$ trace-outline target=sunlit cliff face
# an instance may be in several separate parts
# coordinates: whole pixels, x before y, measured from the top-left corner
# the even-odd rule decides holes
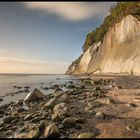
[[[129,74],[140,75],[140,54],[139,56],[140,48],[140,21],[132,15],[129,15],[124,18],[118,23],[117,23],[109,30],[108,31],[104,37],[103,42],[97,46],[98,48],[94,45],[90,47],[89,48],[83,55],[78,64],[73,67],[69,67],[67,74],[81,74],[85,73],[94,74],[100,73]]]

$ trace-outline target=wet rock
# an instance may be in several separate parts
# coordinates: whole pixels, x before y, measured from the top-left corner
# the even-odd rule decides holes
[[[23,100],[19,100],[17,101],[16,101],[15,105],[17,105],[22,106],[23,104]]]
[[[51,109],[54,108],[55,105],[59,103],[58,102],[56,98],[52,98],[54,99],[51,99],[43,106],[42,111],[47,109]]]
[[[0,114],[4,114],[5,112],[5,111],[1,109],[0,112]]]
[[[129,124],[126,128],[131,131],[136,131],[134,132],[140,133],[140,119],[137,120]]]
[[[77,138],[94,138],[95,136],[95,134],[94,133],[86,132],[84,133],[82,133],[77,136]]]
[[[68,82],[71,84],[73,84],[73,81]]]
[[[24,89],[24,93],[25,91],[26,93],[31,91],[28,89]]]
[[[40,99],[46,98],[46,97],[39,89],[35,88],[32,92],[27,95],[24,100],[25,102],[26,103],[39,100]]]
[[[56,84],[51,87],[49,88],[52,89],[53,89],[53,90],[60,87],[58,86],[60,85]]]
[[[58,127],[53,123],[51,124],[45,129],[44,133],[44,137],[47,138],[56,138],[60,136],[60,133]]]
[[[0,102],[4,101],[2,100],[4,99],[0,98]]]
[[[24,120],[26,121],[32,119],[32,114],[29,114],[25,116]]]
[[[98,101],[91,101],[93,102],[88,102],[88,106],[92,108],[99,107],[101,106],[101,103]]]
[[[48,90],[50,88],[46,87],[43,87],[43,90]]]
[[[54,114],[58,116],[63,119],[69,114],[70,110],[69,106],[67,106],[69,105],[65,103],[61,103],[57,105],[56,105],[53,110]]]
[[[22,87],[18,86],[17,85],[17,89],[22,89]]]
[[[22,111],[26,111],[28,110],[24,108],[20,108],[16,111],[19,113],[24,112]]]
[[[28,89],[32,87],[26,86],[23,88]]]
[[[62,123],[65,128],[71,128],[76,126],[76,119],[71,117],[64,119]]]
[[[11,116],[9,117],[5,117],[3,120],[4,123],[9,123],[15,119],[16,118]]]
[[[64,91],[62,89],[58,87],[58,88],[55,89],[55,94],[57,92]]]
[[[74,89],[75,87],[75,85],[71,84],[66,87],[69,89]]]
[[[105,114],[102,112],[97,112],[95,115],[96,118],[99,119],[104,119],[105,118]]]

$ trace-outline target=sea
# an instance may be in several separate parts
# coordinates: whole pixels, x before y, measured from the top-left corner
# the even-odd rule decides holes
[[[66,84],[70,82],[71,81],[75,82],[73,83],[79,82],[79,78],[78,77],[73,75],[51,74],[1,74],[0,77],[0,98],[4,99],[2,100],[4,101],[0,102],[0,105],[8,103],[12,101],[15,102],[20,99],[24,99],[29,93],[29,92],[24,92],[12,95],[11,93],[13,93],[17,92],[23,89],[18,89],[13,87],[16,86],[24,88],[26,86],[32,87],[30,89],[30,92],[34,89],[37,88],[43,92],[46,95],[54,92],[55,91],[50,89],[48,90],[44,90],[43,87],[49,87],[55,84],[60,84],[58,85],[65,84]],[[63,88],[64,91],[68,89]]]

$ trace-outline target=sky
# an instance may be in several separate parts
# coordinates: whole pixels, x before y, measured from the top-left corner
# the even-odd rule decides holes
[[[0,73],[22,73],[45,74],[64,74],[68,68],[72,61],[79,57],[82,53],[82,46],[84,43],[87,34],[93,30],[102,23],[105,16],[109,13],[109,9],[113,2],[0,2]]]

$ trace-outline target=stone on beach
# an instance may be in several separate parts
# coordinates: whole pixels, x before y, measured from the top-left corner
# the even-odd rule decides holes
[[[47,138],[55,138],[60,136],[60,133],[58,127],[53,123],[51,124],[45,129],[44,133],[44,137]]]
[[[4,101],[2,100],[4,99],[0,98],[0,102]]]
[[[93,108],[96,107],[100,107],[101,105],[102,104],[98,101],[91,101],[93,102],[88,102],[88,106],[92,108],[93,106]]]
[[[57,105],[56,105],[53,110],[53,111],[55,115],[61,117],[59,118],[63,119],[69,114],[70,110],[69,106],[67,106],[69,105],[65,103],[61,103]]]
[[[55,89],[55,94],[57,92],[64,91],[62,89],[58,87],[58,88]]]
[[[55,105],[59,103],[58,102],[56,98],[53,98],[51,99],[43,106],[42,111],[47,109],[51,109],[54,108]]]
[[[69,118],[64,119],[62,123],[65,128],[71,128],[76,126],[76,119],[71,117]]]
[[[60,102],[61,103],[62,102],[69,103],[70,99],[70,97],[66,94],[64,94],[57,99],[59,103]]]
[[[24,100],[25,102],[26,103],[39,100],[40,99],[46,98],[46,97],[39,89],[35,88],[32,92],[27,95]]]
[[[84,133],[82,133],[77,136],[77,138],[91,138],[95,137],[95,134],[94,133],[86,132]]]

